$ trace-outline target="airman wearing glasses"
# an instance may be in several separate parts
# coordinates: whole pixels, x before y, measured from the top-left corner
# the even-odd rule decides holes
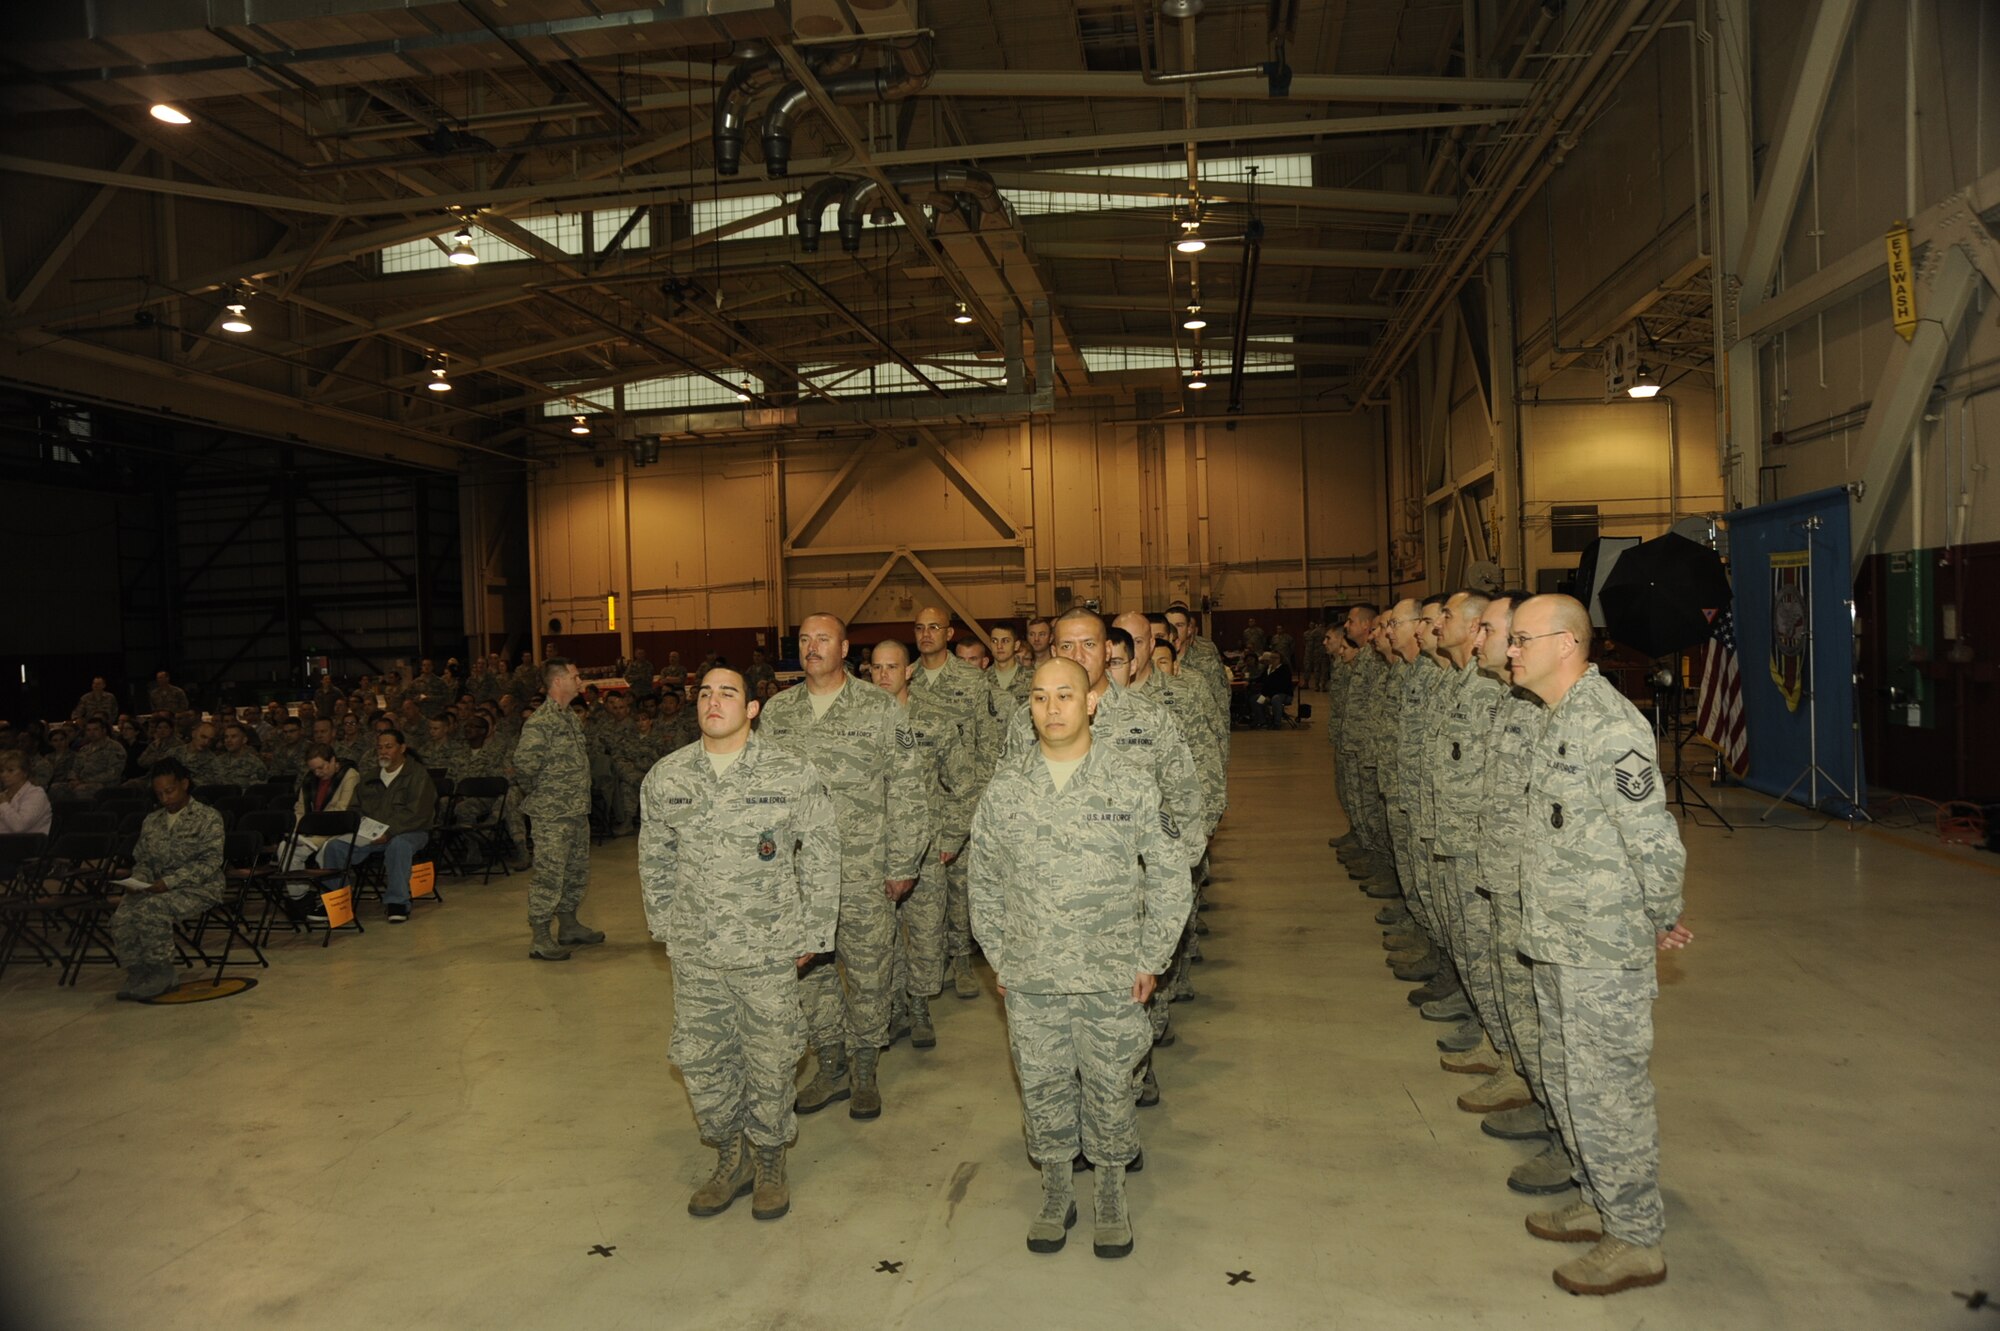
[[[1664,798],[1656,760],[1656,737],[1639,713],[1589,662],[1590,623],[1584,605],[1567,596],[1531,597],[1514,612],[1508,651],[1513,679],[1549,706],[1548,723],[1533,754],[1523,811],[1529,830],[1522,867],[1522,951],[1530,960],[1542,1030],[1541,1053],[1551,1109],[1576,1162],[1581,1195],[1566,1206],[1527,1217],[1530,1233],[1559,1242],[1596,1242],[1589,1252],[1556,1268],[1555,1283],[1574,1293],[1606,1294],[1664,1281],[1663,1208],[1658,1182],[1659,1135],[1654,1090],[1649,1077],[1656,950],[1684,947],[1693,937],[1680,923],[1685,852]]]

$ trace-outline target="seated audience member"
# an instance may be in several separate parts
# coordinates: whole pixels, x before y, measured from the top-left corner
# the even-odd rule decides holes
[[[330,746],[314,743],[308,747],[304,774],[300,777],[294,809],[295,822],[309,813],[338,812],[351,808],[361,779],[355,768],[339,759]],[[284,867],[289,870],[315,866],[317,855],[329,838],[316,836],[298,836],[293,842]],[[305,900],[313,894],[314,888],[308,883],[287,883],[287,914],[296,920],[305,917]]]
[[[45,792],[29,780],[27,763],[17,750],[0,750],[0,834],[49,833],[52,819],[50,802]]]
[[[226,784],[246,787],[264,782],[269,774],[260,755],[252,745],[251,732],[243,723],[233,721],[225,724],[222,731],[222,752],[211,760],[206,784]]]
[[[62,771],[52,777],[48,792],[52,800],[87,800],[123,780],[127,756],[124,747],[108,735],[105,722],[94,718],[84,724],[85,739],[70,756]]]
[[[1294,685],[1290,667],[1274,652],[1266,650],[1261,656],[1262,672],[1250,681],[1249,690],[1255,697],[1257,724],[1265,728],[1277,728],[1283,725],[1294,694]]]
[[[172,932],[174,921],[191,918],[224,899],[224,824],[218,811],[192,800],[192,784],[186,767],[171,759],[157,766],[150,780],[160,807],[145,818],[134,855],[131,877],[147,885],[127,889],[111,921],[115,950],[127,965],[128,981],[120,999],[149,999],[175,988],[175,946]]]
[[[365,817],[385,824],[387,828],[371,841],[353,843],[350,858],[348,841],[330,841],[321,852],[321,867],[341,869],[381,854],[385,861],[384,905],[387,919],[392,923],[406,923],[410,913],[410,873],[416,852],[426,846],[435,813],[436,790],[426,769],[410,760],[404,733],[391,727],[377,733],[378,770],[363,776],[352,807]]]
[[[30,777],[46,791],[53,791],[70,781],[75,758],[75,727],[65,723],[59,723],[47,728],[45,743],[36,750],[30,761]]]
[[[335,748],[342,759],[359,768],[372,760],[375,750],[374,733],[360,712],[349,710],[340,720],[339,741]]]
[[[303,771],[307,744],[302,719],[286,717],[280,724],[276,738],[267,744],[265,758],[269,781],[290,781]]]

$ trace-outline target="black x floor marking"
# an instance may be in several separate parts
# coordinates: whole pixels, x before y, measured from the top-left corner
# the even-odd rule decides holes
[[[1247,1269],[1240,1272],[1226,1272],[1230,1286],[1235,1286],[1241,1283],[1255,1283],[1250,1271]]]
[[[875,1269],[876,1273],[899,1273],[903,1263],[881,1260]]]
[[[593,1245],[589,1250],[589,1254],[604,1257],[610,1257],[616,1252],[616,1245],[607,1246],[603,1245]]]

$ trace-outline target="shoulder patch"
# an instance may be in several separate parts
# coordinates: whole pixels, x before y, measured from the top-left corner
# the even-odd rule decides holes
[[[1614,772],[1619,793],[1628,801],[1637,802],[1644,800],[1653,792],[1656,782],[1654,759],[1635,749],[1629,749],[1614,762]]]
[[[917,743],[916,735],[910,727],[905,725],[898,725],[895,732],[898,745],[905,750],[914,749]]]

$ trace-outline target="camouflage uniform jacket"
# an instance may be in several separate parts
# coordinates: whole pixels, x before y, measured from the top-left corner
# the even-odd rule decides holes
[[[220,812],[192,799],[177,816],[156,808],[143,822],[134,853],[132,875],[147,882],[162,882],[170,889],[191,889],[210,902],[219,902],[224,894],[224,825]]]
[[[1681,916],[1685,851],[1665,798],[1656,763],[1657,738],[1636,709],[1592,666],[1553,708],[1534,753],[1525,800],[1526,836],[1522,868],[1523,952],[1535,961],[1584,967],[1638,969],[1654,964],[1655,931],[1669,929]]]
[[[1095,742],[1063,791],[1057,793],[1038,744],[1020,761],[1003,764],[980,803],[973,825],[968,890],[972,929],[1004,987],[1026,993],[1113,993],[1127,990],[1141,971],[1157,975],[1170,964],[1193,902],[1187,852],[1176,845],[1178,829],[1162,811],[1157,793],[1143,771]]]
[[[1214,718],[1202,694],[1202,685],[1154,669],[1132,692],[1160,703],[1180,726],[1202,789],[1202,841],[1212,834],[1226,808],[1226,776],[1222,762],[1220,740],[1215,731]]]
[[[927,825],[931,832],[930,849],[955,856],[965,848],[977,800],[966,797],[974,782],[973,756],[967,746],[955,743],[956,729],[946,723],[941,733],[933,733],[923,720],[914,718],[908,705],[897,701],[902,724],[915,738],[918,758],[925,777],[924,786],[927,802]]]
[[[568,706],[543,705],[522,725],[520,737],[512,752],[513,778],[524,791],[520,812],[529,817],[582,819],[589,816],[591,783],[589,757],[582,728]]]
[[[207,774],[201,778],[208,785],[220,784],[250,786],[265,783],[271,776],[258,753],[247,746],[232,753],[226,750],[212,752],[207,765]]]
[[[1430,800],[1427,810],[1429,829],[1425,834],[1435,837],[1434,854],[1450,858],[1475,855],[1481,810],[1486,790],[1486,769],[1494,717],[1508,694],[1507,686],[1480,669],[1476,660],[1457,670],[1440,694],[1439,722],[1432,730],[1429,745]]]
[[[281,736],[267,750],[265,757],[268,776],[272,779],[293,780],[304,770],[305,754],[309,743],[303,739],[288,743]]]
[[[141,774],[149,774],[153,766],[160,762],[171,759],[187,764],[188,750],[176,737],[162,741],[151,741],[141,752],[138,762]]]
[[[506,746],[490,738],[476,750],[460,741],[453,751],[447,766],[447,773],[454,783],[470,778],[505,777],[510,755]]]
[[[1016,663],[1010,675],[1003,676],[998,666],[987,672],[990,684],[996,693],[995,704],[999,715],[1003,718],[1010,718],[1018,705],[1027,701],[1032,688],[1033,668]]]
[[[1400,808],[1402,804],[1400,784],[1403,764],[1400,742],[1406,711],[1413,706],[1417,688],[1422,682],[1414,673],[1423,666],[1421,662],[1386,662],[1377,704],[1370,709],[1369,744],[1374,757],[1377,788],[1389,806]]]
[[[734,763],[718,778],[702,746],[689,746],[656,763],[643,782],[637,868],[651,937],[664,944],[669,956],[708,968],[741,969],[833,951],[839,910],[840,866],[834,807],[819,774],[808,761],[752,735]]]
[[[966,797],[975,802],[1002,754],[1004,742],[1004,717],[986,672],[949,653],[944,666],[933,680],[920,662],[912,673],[910,713],[914,721],[942,735],[948,725],[957,729],[959,738],[952,742],[968,746],[973,758],[973,788]]]
[[[1172,846],[1185,855],[1188,866],[1199,860],[1205,849],[1205,798],[1201,778],[1182,730],[1164,704],[1133,690],[1121,688],[1113,683],[1099,699],[1092,721],[1093,749],[1103,746],[1129,758],[1152,777],[1163,813],[1173,828]],[[1023,704],[1017,711],[1009,728],[1006,767],[1041,761],[1029,705]]]
[[[1233,687],[1231,671],[1211,640],[1196,635],[1190,639],[1189,645],[1180,662],[1182,677],[1187,677],[1191,673],[1206,685],[1209,698],[1220,729],[1226,736],[1230,720]]]
[[[116,723],[119,713],[117,697],[108,690],[102,693],[92,691],[84,693],[80,698],[72,715],[79,724],[94,719],[102,721],[108,730]]]
[[[1347,708],[1348,690],[1355,677],[1354,662],[1343,663],[1337,658],[1330,658],[1328,665],[1328,675],[1326,684],[1327,702],[1326,733],[1328,741],[1338,751],[1346,742],[1345,735],[1348,713]]]
[[[189,699],[184,690],[172,684],[160,685],[156,684],[149,689],[149,700],[152,712],[167,712],[176,716],[190,709]]]
[[[834,701],[824,714],[815,717],[807,687],[803,684],[775,695],[764,704],[757,719],[757,737],[806,760],[818,771],[834,802],[843,882],[856,883],[917,877],[932,833],[927,815],[926,780],[914,729],[904,724],[904,710],[884,691],[847,674]]]
[[[117,784],[124,779],[128,752],[119,741],[107,737],[100,740],[86,743],[76,751],[69,772],[69,778],[90,787],[101,788]]]
[[[1477,884],[1495,895],[1518,895],[1521,889],[1521,858],[1527,827],[1521,813],[1527,790],[1531,761],[1547,718],[1547,710],[1536,696],[1520,688],[1509,688],[1494,714],[1489,738],[1481,821],[1477,838]]]

